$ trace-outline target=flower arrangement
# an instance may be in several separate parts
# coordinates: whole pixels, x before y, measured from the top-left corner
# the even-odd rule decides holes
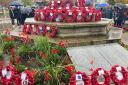
[[[7,56],[11,56],[10,60],[9,58],[10,63],[9,65],[10,67],[14,65],[14,69],[15,68],[17,73],[15,75],[13,79],[14,80],[8,80],[11,84],[14,83],[17,85],[22,85],[23,82],[27,84],[25,85],[35,85],[44,83],[46,85],[50,85],[53,83],[57,84],[55,85],[60,85],[60,83],[68,83],[69,79],[69,78],[71,74],[67,72],[67,74],[63,73],[66,71],[66,67],[67,65],[63,63],[65,62],[66,50],[62,41],[56,44],[50,43],[48,38],[46,37],[38,37],[32,40],[26,34],[22,33],[20,35],[19,33],[19,38],[15,38],[12,36],[8,35],[2,35],[2,33],[0,37],[1,39],[1,43],[0,43],[3,49],[1,49],[1,57],[5,57],[3,56],[6,52]],[[35,71],[35,75],[30,73],[34,70]],[[21,76],[24,77],[26,78],[21,78]],[[15,78],[17,82],[13,82],[15,81]],[[3,85],[7,85],[9,84],[5,84]],[[2,70],[1,68],[0,73]],[[1,80],[4,81],[5,79]],[[65,76],[64,77],[64,78],[61,77]],[[1,83],[3,84],[2,81]],[[11,45],[10,43],[11,41]]]
[[[21,33],[20,35],[19,33],[19,38],[13,36],[1,34],[0,39],[0,46],[1,44],[0,51],[0,55],[1,57],[5,57],[10,56],[10,60],[9,58],[10,63],[6,66],[0,66],[0,84],[5,85],[31,85],[41,85],[39,84],[48,85],[64,85],[62,84],[69,85],[80,85],[78,84],[85,85],[91,85],[89,84],[96,85],[110,85],[110,79],[117,85],[126,85],[128,77],[127,76],[127,71],[125,68],[118,65],[113,66],[111,70],[109,71],[107,71],[101,68],[98,68],[92,72],[92,75],[88,75],[83,72],[77,71],[79,72],[76,72],[75,67],[70,63],[65,63],[67,58],[66,57],[67,55],[64,42],[62,41],[61,41],[57,43],[51,43],[49,38],[40,36],[33,39],[33,40],[28,37],[28,35]],[[90,60],[89,64],[93,64],[93,60]],[[9,43],[12,42],[12,44]],[[6,55],[6,56],[3,55],[7,54]]]

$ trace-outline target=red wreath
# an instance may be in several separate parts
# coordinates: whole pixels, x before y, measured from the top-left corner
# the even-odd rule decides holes
[[[76,6],[81,7],[83,7],[83,0],[76,0],[76,4],[75,2]]]
[[[23,32],[29,34],[31,33],[31,25],[29,24],[25,24],[23,28]]]
[[[43,10],[40,10],[40,16],[39,16],[41,21],[45,21],[46,20],[45,9],[41,9]]]
[[[71,9],[73,5],[73,4],[72,0],[65,0],[65,2],[63,2],[63,7],[66,7],[66,9]]]
[[[35,12],[34,19],[37,21],[41,20],[40,19],[39,15],[40,17],[40,9],[37,9]]]
[[[33,85],[34,84],[34,73],[32,73],[31,71],[28,70],[26,70],[20,74],[20,75],[15,78],[15,83],[16,83],[16,85],[23,85],[23,82],[25,83],[26,81],[27,85]],[[23,75],[25,75],[25,78],[23,78]],[[25,85],[26,85],[26,84]]]
[[[93,14],[92,10],[88,9],[90,8],[85,8],[86,12],[85,13],[85,21],[87,22],[91,22],[92,20],[92,12]]]
[[[48,4],[49,7],[52,8],[50,7],[56,8],[57,6],[57,1],[53,0],[55,1],[51,0]]]
[[[48,37],[52,37],[52,38],[56,36],[57,32],[57,28],[51,26],[47,26],[46,28]]]
[[[95,22],[97,17],[97,19],[99,18],[95,15],[97,15],[97,11],[95,9],[93,10],[92,11],[92,21]]]
[[[76,77],[77,73],[78,75],[81,74],[82,75],[82,79],[84,83],[84,85],[90,85],[90,78],[83,72],[77,72],[73,74],[70,79],[69,85],[76,85],[76,80],[77,82]]]
[[[115,84],[116,85],[127,85],[127,72],[125,68],[118,65],[116,65],[112,67],[110,71],[111,78],[112,80]],[[117,67],[120,67],[120,71],[118,72],[121,72],[123,77],[123,79],[119,80],[116,75],[117,71]]]
[[[40,36],[41,35],[46,35],[47,29],[46,31],[46,26],[43,24],[42,24],[38,26]]]
[[[62,7],[63,5],[63,1],[61,0],[55,0],[57,3],[57,7]]]
[[[76,21],[79,22],[84,22],[84,14],[81,10],[77,10],[77,16]]]
[[[110,85],[110,78],[109,73],[105,70],[101,68],[97,68],[91,75],[91,81],[92,85],[106,85]],[[98,80],[99,74],[100,69],[101,70],[105,73],[102,74],[104,78],[104,82],[101,84],[100,84]]]
[[[46,20],[50,22],[53,22],[55,18],[54,10],[56,9],[46,9]]]
[[[96,10],[96,20],[94,21],[101,21],[102,15],[102,14],[100,10]]]
[[[63,22],[64,20],[62,7],[57,8],[59,9],[54,10],[55,16],[55,20],[53,21],[59,22]]]
[[[35,25],[31,25],[31,31],[32,29],[31,33],[34,34],[39,34],[39,30],[38,25],[34,24]]]
[[[68,23],[70,23],[74,22],[76,18],[76,14],[71,10],[67,10],[66,15],[65,21]]]
[[[6,67],[2,69],[2,74],[1,81],[2,85],[13,85],[13,84],[15,80],[15,76],[17,73],[16,68],[14,66],[10,65],[6,66]]]
[[[88,0],[82,0],[82,6],[84,7],[88,7],[86,5],[87,1]]]

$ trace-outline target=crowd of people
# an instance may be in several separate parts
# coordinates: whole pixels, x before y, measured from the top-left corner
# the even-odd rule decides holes
[[[18,27],[19,26],[24,24],[26,18],[30,17],[34,17],[34,9],[32,7],[28,7],[15,5],[16,6],[9,6],[9,14],[11,19],[12,25],[13,25],[17,24],[15,23],[15,19],[17,22]]]
[[[122,5],[120,4],[121,5],[107,6],[105,7],[100,9],[102,12],[102,17],[104,18],[113,19],[114,21],[114,26],[120,27],[124,27],[123,26],[126,20],[128,20],[128,7],[124,5],[124,7],[122,3]]]

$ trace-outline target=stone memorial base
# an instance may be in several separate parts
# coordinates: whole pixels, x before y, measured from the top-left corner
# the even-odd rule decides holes
[[[107,31],[106,30],[107,26],[110,24],[111,20],[107,19],[102,19],[102,21],[94,22],[88,22],[74,23],[64,23],[50,22],[46,22],[36,21],[32,18],[27,18],[29,19],[26,19],[25,23],[28,24],[38,24],[38,25],[42,23],[43,23],[48,26],[51,25],[49,26],[54,26],[58,28],[58,34],[57,36],[61,38],[70,37],[77,37],[86,36],[90,36],[95,35],[93,36],[98,35],[106,35]]]

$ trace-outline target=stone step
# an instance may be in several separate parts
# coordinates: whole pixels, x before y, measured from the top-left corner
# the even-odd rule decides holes
[[[68,34],[58,34],[57,37],[62,38],[71,38],[82,37],[95,36],[100,35],[104,36],[106,34],[103,32],[97,32],[91,33],[87,32],[85,33],[76,33],[72,34],[74,33]]]

